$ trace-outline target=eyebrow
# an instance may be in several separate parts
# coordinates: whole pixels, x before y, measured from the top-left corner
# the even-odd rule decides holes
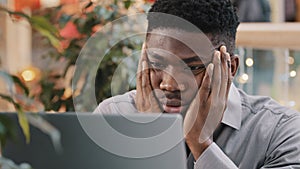
[[[158,54],[157,54],[153,52],[148,52],[149,56],[152,58],[159,60],[165,60],[163,57]]]
[[[199,56],[195,55],[197,56],[195,56],[188,58],[183,59],[181,60],[187,64],[194,62],[197,62],[202,61]],[[161,56],[160,55],[153,52],[149,52],[150,57],[151,57],[158,60],[164,60],[162,61],[166,60]]]
[[[188,64],[189,63],[194,62],[201,61],[201,60],[199,56],[194,56],[189,58],[183,59],[182,59],[184,62]]]

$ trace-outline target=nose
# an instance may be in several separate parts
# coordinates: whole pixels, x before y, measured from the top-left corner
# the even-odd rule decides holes
[[[172,92],[176,91],[180,91],[181,92],[185,90],[186,88],[186,87],[182,80],[180,80],[179,75],[179,74],[167,72],[163,72],[162,79],[160,85],[160,89],[163,90]],[[176,80],[175,78],[176,76]]]

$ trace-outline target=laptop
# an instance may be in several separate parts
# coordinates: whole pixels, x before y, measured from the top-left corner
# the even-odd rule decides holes
[[[154,115],[156,114],[133,114],[103,115],[88,113],[74,113],[52,114],[39,113],[39,115],[60,132],[60,144],[54,144],[48,134],[41,130],[31,125],[30,129],[31,139],[29,144],[25,143],[24,136],[19,126],[17,129],[18,142],[8,141],[2,151],[3,156],[12,160],[17,164],[25,162],[29,164],[35,169],[126,169],[124,168],[133,169],[186,169],[186,153],[182,127],[182,118],[180,115],[166,114]],[[14,113],[2,113],[1,116],[8,116],[13,122],[17,124],[17,115]]]

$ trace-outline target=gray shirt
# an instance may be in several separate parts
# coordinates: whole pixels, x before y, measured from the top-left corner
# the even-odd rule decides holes
[[[188,161],[189,168],[202,169],[227,169],[241,168],[239,169],[274,168],[286,169],[289,168],[300,168],[300,113],[282,106],[281,106],[269,97],[251,96],[238,89],[232,84],[229,94],[228,104],[220,126],[214,134],[214,141],[194,163],[190,154]],[[133,90],[122,95],[115,96],[105,100],[100,104],[95,111],[97,113],[114,113],[130,112],[137,113],[134,100],[136,91]]]

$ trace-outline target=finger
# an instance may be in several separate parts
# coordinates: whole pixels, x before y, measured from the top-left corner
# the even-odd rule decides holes
[[[199,130],[199,125],[196,124],[200,124],[196,122],[201,120],[198,118],[202,117],[200,113],[199,115],[199,110],[200,106],[199,103],[200,97],[198,92],[197,94],[190,105],[188,110],[187,111],[183,116],[184,116],[183,129],[185,137],[191,132],[189,131]],[[197,126],[196,128],[194,127],[195,125]]]
[[[155,94],[156,92],[160,92],[160,95],[164,95],[164,94],[161,90],[157,89],[155,90],[153,90],[150,94],[149,96],[151,112],[156,113],[163,113],[163,112],[160,106],[159,106],[157,98]]]
[[[147,73],[147,67],[146,69],[147,65],[146,61],[142,61],[142,73],[141,71],[142,79],[142,88],[145,88],[147,84],[148,80],[147,79],[147,75],[146,77]]]
[[[150,73],[147,61],[143,61],[142,64],[143,69],[142,74],[142,88],[145,92],[149,94],[151,91],[152,93],[152,89],[150,83]]]
[[[142,76],[143,72],[142,74],[143,68],[142,63],[145,59],[146,55],[145,45],[146,46],[144,42],[143,44],[141,54],[141,56],[139,60],[137,74],[137,83],[136,87],[137,85],[137,90],[140,91],[141,91],[142,87]]]
[[[142,61],[145,60],[146,54],[146,50],[145,45],[146,47],[145,43],[143,43],[141,52],[141,56],[139,60],[138,67],[138,72],[142,71]]]
[[[219,51],[215,51],[214,56],[213,62],[214,66],[214,69],[212,79],[212,86],[211,93],[212,99],[218,98],[219,93],[220,89],[221,81],[221,62],[220,53]]]
[[[143,96],[143,98],[153,98],[152,93],[153,93],[151,85],[150,76],[150,72],[148,64],[147,57],[146,59],[142,61],[142,75],[141,79],[142,83],[142,87],[141,91]],[[150,102],[148,106],[151,106],[151,101],[153,101],[152,99],[148,99],[149,103]],[[154,101],[153,103],[155,103]]]
[[[142,49],[142,56],[141,60],[142,64],[142,87],[144,88],[148,86],[148,88],[152,89],[151,88],[149,85],[150,81],[149,78],[149,74],[148,59],[147,57],[145,44],[144,42]]]
[[[233,78],[232,74],[231,73],[231,59],[229,53],[227,57],[228,61],[227,59],[228,67],[228,80],[227,85],[226,98],[228,98],[228,96],[230,88]]]
[[[143,61],[145,60],[146,54],[146,47],[145,42],[142,47],[141,55],[139,61],[137,73],[136,87],[137,93],[135,99],[136,106],[138,110],[138,111],[143,112],[147,109],[149,108],[149,102],[148,104],[147,99],[144,99],[146,94],[144,93],[143,86],[143,77],[144,79],[143,70]]]
[[[225,99],[226,97],[226,95],[228,87],[228,79],[229,81],[228,72],[228,60],[230,63],[230,57],[228,52],[227,54],[226,48],[227,47],[223,46],[220,48],[221,54],[221,60],[222,64],[221,62],[222,67],[221,72],[221,80],[220,91],[219,95],[220,99]]]
[[[209,96],[211,91],[212,76],[213,72],[214,66],[211,62],[207,67],[207,70],[202,82],[202,83],[199,90],[199,95],[201,96],[200,99],[200,104],[205,104],[208,99]]]

